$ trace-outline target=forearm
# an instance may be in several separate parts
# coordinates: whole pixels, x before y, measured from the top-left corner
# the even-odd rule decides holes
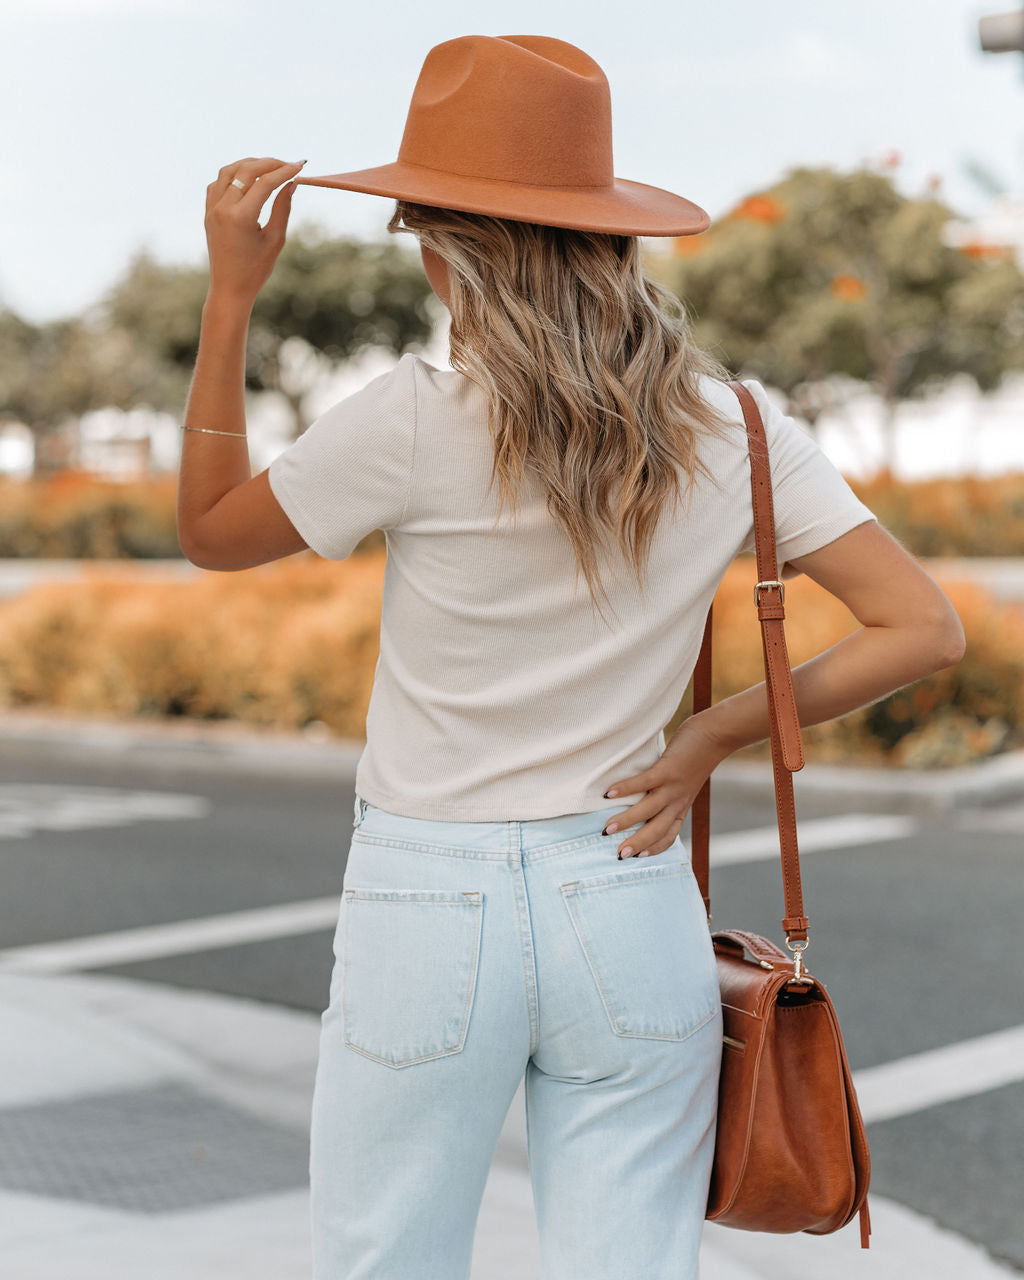
[[[245,356],[251,306],[210,294],[203,307],[199,346],[184,417],[185,427],[198,427],[237,434],[237,438],[205,431],[183,430],[182,435],[177,502],[177,532],[183,549],[193,538],[199,521],[227,492],[249,480],[252,474],[246,434],[244,387]]]
[[[811,660],[792,668],[793,692],[801,727],[829,721],[876,701],[902,687],[960,660],[949,656],[955,647],[935,629],[863,626]],[[771,732],[765,681],[713,704],[697,715],[706,730],[721,744],[723,757],[746,746],[767,740]]]

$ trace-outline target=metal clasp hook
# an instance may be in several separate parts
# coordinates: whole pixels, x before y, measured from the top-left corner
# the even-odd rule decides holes
[[[809,939],[801,942],[793,943],[787,936],[784,941],[788,950],[795,955],[793,981],[805,983],[810,983],[814,981],[813,977],[804,973],[803,966],[803,953],[809,945]]]

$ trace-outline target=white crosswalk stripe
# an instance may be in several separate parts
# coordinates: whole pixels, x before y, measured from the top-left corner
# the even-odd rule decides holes
[[[920,820],[912,816],[893,814],[876,814],[855,812],[815,819],[801,819],[796,830],[799,854],[841,848],[853,848],[888,840],[906,839],[916,834],[921,825]],[[709,840],[709,859],[712,870],[717,866],[780,857],[780,838],[776,824],[720,834],[711,833]]]
[[[952,1044],[906,1056],[898,1060],[853,1072],[853,1077],[863,1117],[866,1123],[890,1119],[946,1102],[975,1095],[1024,1079],[1024,1024],[977,1036]]]
[[[318,931],[335,925],[339,914],[340,894],[293,903],[240,911],[47,943],[27,945],[0,950],[0,971],[11,968],[27,972],[66,972],[184,954]]]
[[[0,785],[0,838],[23,838],[39,831],[64,831],[129,825],[140,821],[197,819],[208,816],[213,806],[207,798],[194,794],[94,786],[78,786],[28,783]]]
[[[341,894],[278,905],[0,950],[0,972],[53,973],[79,971],[334,929],[337,922]],[[853,1072],[865,1122],[878,1122],[1024,1079],[1024,1026],[1018,1026]],[[211,806],[203,796],[99,787],[30,786],[25,785],[0,786],[0,836],[24,836],[35,830],[60,830],[122,824],[155,818],[171,820],[206,816]],[[908,815],[848,813],[800,822],[798,835],[800,854],[910,838],[921,828],[920,820]],[[779,832],[775,824],[711,836],[711,867],[779,857]],[[1015,810],[993,815],[1004,824],[1016,821]]]

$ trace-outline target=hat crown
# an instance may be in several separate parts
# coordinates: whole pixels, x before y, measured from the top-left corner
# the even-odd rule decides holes
[[[445,41],[428,52],[414,90],[399,152],[399,161],[472,178],[542,187],[611,187],[614,181],[610,90],[601,66],[575,45],[550,37],[528,35],[493,37],[472,35]]]

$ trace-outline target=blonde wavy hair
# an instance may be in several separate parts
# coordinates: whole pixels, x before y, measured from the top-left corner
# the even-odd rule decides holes
[[[587,583],[594,606],[599,578],[597,549],[610,533],[618,550],[629,557],[641,587],[645,585],[651,545],[659,518],[670,496],[678,505],[681,473],[686,473],[689,494],[697,469],[717,483],[697,454],[698,435],[735,433],[735,425],[699,395],[700,375],[726,381],[734,375],[693,343],[685,303],[643,273],[639,237],[566,229],[398,200],[386,231],[411,233],[448,265],[451,366],[485,389],[494,451],[491,485],[498,479],[500,498],[498,520],[507,501],[518,512],[520,485],[527,467],[546,487],[548,510],[565,530]]]

